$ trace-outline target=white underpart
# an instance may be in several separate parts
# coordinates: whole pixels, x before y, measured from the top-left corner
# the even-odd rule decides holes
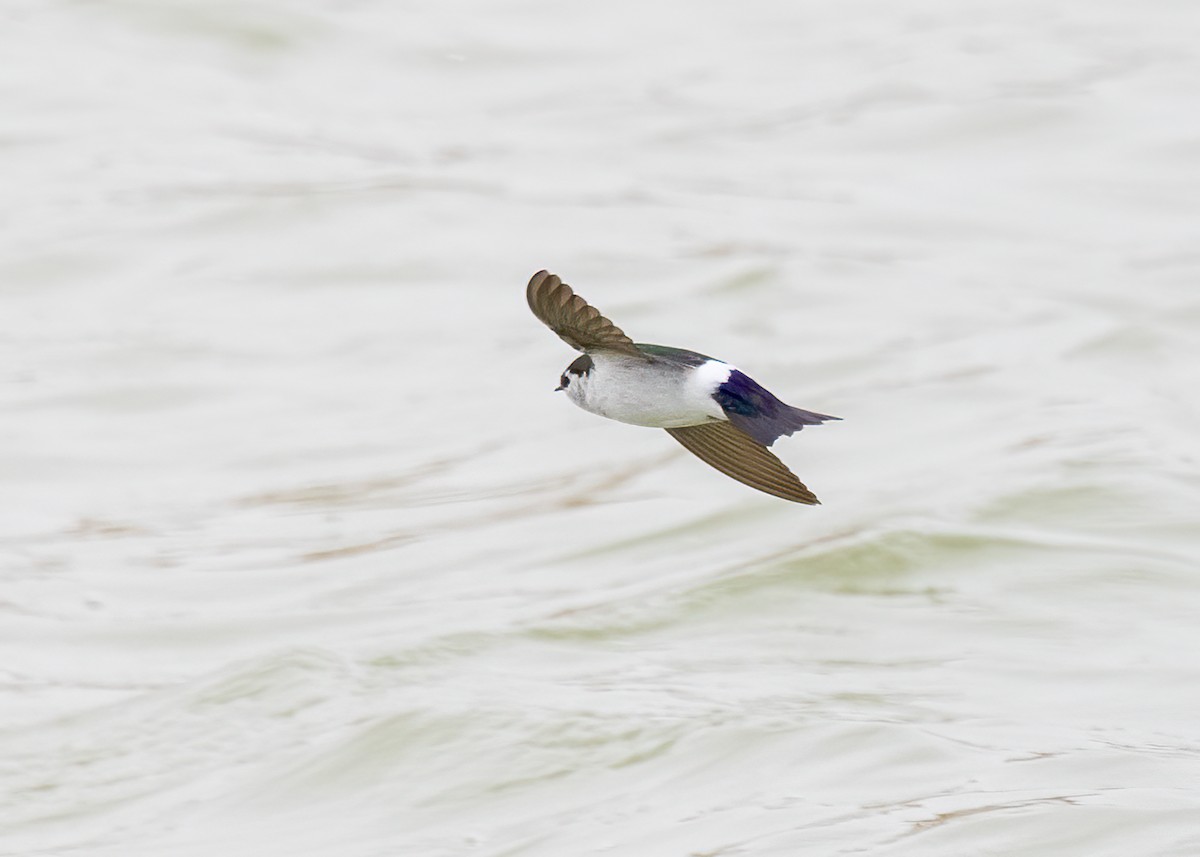
[[[594,354],[592,371],[586,375],[572,378],[567,390],[568,396],[581,408],[611,419],[636,425],[665,428],[687,426],[727,419],[723,411],[712,395],[734,370],[734,366],[713,359],[697,367],[677,367],[666,364],[648,364],[634,359]]]

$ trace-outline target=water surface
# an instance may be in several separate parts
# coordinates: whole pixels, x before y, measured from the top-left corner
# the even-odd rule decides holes
[[[353,855],[1191,855],[1200,851],[1200,651],[1199,259],[1200,115],[1195,109],[1197,13],[1179,3],[789,3],[568,6],[517,1],[417,7],[380,3],[18,3],[0,14],[4,227],[0,237],[0,396],[0,855]],[[539,267],[556,271],[636,338],[726,357],[794,404],[845,418],[779,442],[777,451],[825,503],[808,509],[754,493],[694,461],[664,433],[597,420],[550,392],[572,353],[527,313],[523,285]]]

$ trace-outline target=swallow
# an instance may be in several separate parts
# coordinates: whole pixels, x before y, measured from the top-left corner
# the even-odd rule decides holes
[[[816,505],[821,501],[768,449],[780,436],[789,436],[805,427],[841,418],[789,406],[732,364],[690,350],[635,342],[557,276],[543,270],[533,274],[525,294],[533,314],[571,347],[583,353],[563,371],[557,389],[586,411],[627,424],[663,428],[686,449],[722,473],[757,490],[797,503]]]

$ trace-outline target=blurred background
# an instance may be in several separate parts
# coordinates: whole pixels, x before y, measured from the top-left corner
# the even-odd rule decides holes
[[[1200,852],[1200,250],[1199,11],[1183,2],[861,2],[635,3],[115,0],[103,3],[15,0],[0,10],[0,781],[0,855],[723,855],[1193,855]],[[731,360],[790,403],[845,418],[776,444],[775,450],[825,503],[809,509],[756,493],[706,468],[661,432],[599,420],[550,392],[574,354],[528,313],[522,289],[538,268],[557,272],[637,340],[687,347]]]

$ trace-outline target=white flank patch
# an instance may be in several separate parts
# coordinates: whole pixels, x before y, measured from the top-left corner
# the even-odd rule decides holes
[[[693,378],[693,384],[702,389],[705,395],[711,396],[718,388],[722,384],[728,380],[732,372],[736,369],[733,365],[716,360],[710,360],[697,368]]]

